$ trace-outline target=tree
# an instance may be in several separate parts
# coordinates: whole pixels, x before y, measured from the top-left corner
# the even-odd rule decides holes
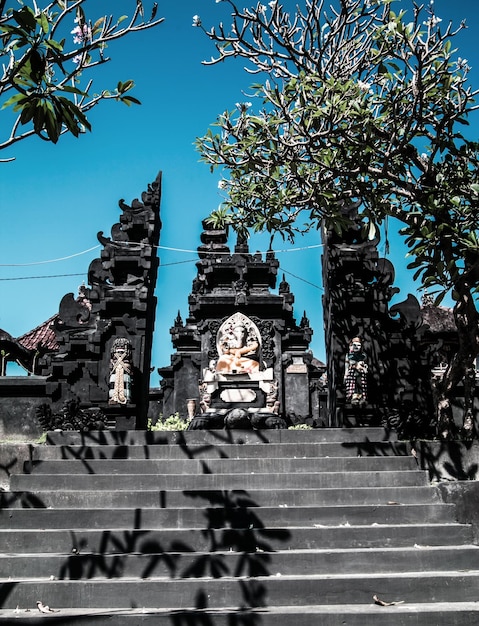
[[[9,109],[13,114],[9,135],[0,139],[0,149],[5,149],[26,138],[35,134],[42,139],[56,143],[62,134],[68,132],[77,137],[91,127],[86,114],[102,101],[112,99],[120,101],[128,105],[140,102],[129,93],[134,86],[133,80],[118,81],[116,88],[96,93],[92,91],[93,80],[85,77],[92,69],[110,61],[105,51],[110,43],[133,33],[154,27],[162,22],[163,18],[156,18],[158,4],[154,3],[149,17],[145,20],[142,0],[133,1],[131,18],[125,15],[115,18],[111,15],[101,15],[97,18],[87,17],[83,7],[87,0],[55,0],[40,8],[36,0],[17,0],[13,3],[17,8],[7,7],[7,0],[0,0],[0,57],[3,65],[0,77],[0,102],[2,110]]]
[[[479,317],[476,300],[479,274],[479,145],[462,135],[478,91],[468,86],[468,62],[458,57],[451,43],[464,24],[455,29],[450,23],[444,27],[431,4],[393,12],[393,0],[339,0],[327,10],[322,0],[304,0],[291,15],[276,0],[242,11],[230,0],[224,0],[230,5],[233,19],[230,33],[222,25],[205,32],[218,49],[212,64],[234,57],[248,61],[246,70],[265,79],[252,87],[254,98],[262,103],[256,114],[250,102],[238,104],[234,111],[222,113],[217,120],[218,133],[210,130],[196,142],[203,161],[229,175],[221,184],[229,196],[211,219],[215,223],[230,223],[238,230],[270,231],[290,237],[322,225],[340,232],[345,225],[343,208],[358,202],[364,229],[372,234],[389,215],[401,221],[414,268],[423,288],[434,288],[438,304],[446,293],[452,293],[459,347],[436,391],[440,430],[445,433],[450,419],[450,399],[460,381],[465,381],[468,392],[479,347]],[[471,396],[465,406],[465,427],[473,428]],[[202,27],[198,15],[195,25]]]

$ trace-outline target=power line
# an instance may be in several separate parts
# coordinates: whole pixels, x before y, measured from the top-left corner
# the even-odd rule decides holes
[[[33,279],[46,279],[59,278],[79,276],[85,276],[87,272],[83,272],[79,273],[74,273],[51,275],[32,276],[18,277],[0,277],[0,281],[30,280]],[[188,263],[196,262],[198,259],[191,259],[187,260],[169,263],[160,265],[160,269],[163,267]]]
[[[0,281],[11,281],[19,280],[42,279],[46,279],[59,278],[68,277],[81,276],[85,276],[85,272],[81,272],[83,273],[61,274],[54,275],[36,276],[14,277],[0,278]]]
[[[0,263],[0,267],[23,267],[39,265],[65,261],[88,253],[100,248],[99,244],[86,250],[63,257],[47,260],[24,263]],[[297,252],[324,247],[324,244],[315,244],[313,245],[290,248],[279,250],[273,250],[271,251],[278,254],[283,253],[290,253]],[[162,250],[182,253],[197,254],[199,249],[185,249],[158,245],[153,247],[157,249]],[[206,255],[210,254],[216,256],[224,255],[228,256],[234,253],[231,252],[209,251],[201,251]],[[129,248],[129,242],[118,242],[112,241],[112,243],[118,247]],[[253,253],[266,254],[272,250],[264,250]],[[151,244],[136,243],[132,244],[136,246],[148,246]]]
[[[85,276],[85,271],[80,273],[74,273],[50,275],[33,276],[15,277],[0,277],[0,281],[32,280],[43,279],[50,279],[72,277]],[[281,271],[319,290],[324,290],[321,286],[315,284],[287,270],[281,266]],[[169,263],[160,265],[159,269],[165,267],[188,263],[197,262],[196,258],[187,260]]]
[[[68,256],[50,260],[40,261],[27,263],[15,264],[0,264],[0,267],[21,267],[38,265],[59,262],[71,259],[72,258],[77,257],[92,251],[99,248],[100,244],[93,247],[83,251]]]
[[[324,288],[309,281],[284,269],[283,267],[279,268],[286,274],[287,274],[311,286],[319,290],[324,291]]]

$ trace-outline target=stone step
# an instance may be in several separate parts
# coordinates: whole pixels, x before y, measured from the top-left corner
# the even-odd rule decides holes
[[[160,459],[237,458],[313,457],[370,456],[411,456],[411,445],[405,442],[394,442],[388,441],[380,442],[368,441],[355,443],[323,442],[310,442],[292,443],[269,443],[263,446],[256,444],[234,444],[216,445],[201,443],[192,443],[187,446],[178,444],[164,445],[146,444],[122,445],[31,445],[31,460],[88,459]]]
[[[371,603],[363,605],[356,604],[265,607],[257,609],[192,609],[177,609],[173,610],[152,608],[112,609],[63,609],[56,613],[44,616],[39,613],[34,606],[15,610],[0,610],[0,621],[18,626],[32,626],[36,624],[44,624],[44,618],[53,619],[53,624],[64,626],[253,626],[301,626],[338,626],[343,625],[354,626],[476,626],[479,622],[479,605],[475,602],[463,602],[411,603],[385,607]]]
[[[239,528],[173,529],[151,530],[146,528],[104,529],[91,530],[85,529],[34,530],[22,529],[0,530],[0,553],[45,553],[51,550],[56,553],[70,554],[74,551],[119,554],[130,552],[149,554],[164,552],[223,551],[227,550],[254,553],[259,550],[270,551],[285,549],[364,548],[464,545],[471,544],[473,540],[471,526],[444,522],[443,524],[416,524],[360,525],[318,526],[298,528],[278,527],[273,528],[255,527],[244,529]]]
[[[236,506],[245,507],[268,506],[291,507],[300,506],[355,505],[372,504],[383,505],[443,503],[438,486],[408,486],[342,488],[336,487],[329,488],[271,489],[213,489],[169,490],[153,489],[140,491],[133,486],[130,490],[112,491],[106,490],[98,491],[93,488],[89,490],[84,489],[72,491],[56,490],[16,491],[0,492],[0,508],[89,508],[167,508],[225,506]]]
[[[208,444],[216,446],[231,444],[256,444],[262,446],[269,443],[285,443],[338,442],[343,444],[376,442],[397,441],[397,433],[378,427],[361,427],[359,428],[327,428],[307,430],[205,430],[177,431],[142,431],[138,430],[122,431],[115,431],[109,430],[84,432],[74,431],[56,431],[47,433],[47,443],[51,445],[156,445],[171,445]]]
[[[240,473],[245,474],[253,472],[263,474],[271,473],[280,474],[324,472],[362,472],[418,470],[417,461],[412,457],[401,456],[389,457],[371,457],[289,458],[275,458],[217,459],[200,460],[194,459],[148,459],[78,460],[74,459],[25,462],[25,472],[36,474],[96,474],[190,474],[194,475],[211,473],[216,474]]]
[[[141,580],[133,579],[94,579],[77,581],[37,580],[28,581],[13,579],[2,582],[3,610],[19,607],[35,607],[37,600],[57,609],[76,607],[84,609],[126,609],[145,607],[190,609],[222,609],[235,607],[239,611],[252,607],[308,606],[316,604],[343,606],[349,604],[370,605],[374,596],[407,604],[420,603],[476,602],[479,591],[479,571],[464,572],[409,572],[397,574],[366,574],[362,573],[333,576],[289,576],[278,573],[267,577],[247,578],[206,578],[172,579],[157,578]]]
[[[138,528],[158,529],[169,528],[221,528],[232,525],[234,519],[234,528],[248,528],[252,524],[271,528],[280,526],[301,527],[317,524],[328,525],[336,525],[348,523],[355,525],[455,522],[455,508],[453,504],[408,504],[404,505],[372,505],[309,507],[229,507],[185,508],[144,508],[50,509],[42,508],[19,509],[21,508],[0,509],[0,529],[31,529],[88,528],[92,529],[105,528]]]
[[[60,625],[124,626],[290,626],[293,619],[296,626],[372,626],[477,626],[479,615],[479,556],[471,526],[455,523],[455,507],[443,504],[439,489],[428,484],[426,473],[418,470],[409,445],[380,427],[305,431],[231,431],[48,433],[49,445],[32,445],[26,469],[32,474],[11,476],[10,491],[0,493],[0,622],[31,625],[49,618]],[[60,610],[45,617],[35,609],[37,599]],[[403,603],[392,606],[375,606],[373,596]]]
[[[206,474],[188,475],[179,474],[157,475],[144,475],[126,474],[108,475],[44,474],[12,475],[10,482],[11,491],[29,490],[33,491],[56,490],[136,490],[167,489],[171,490],[232,489],[238,488],[249,489],[289,489],[363,487],[366,481],[369,488],[400,486],[425,486],[428,482],[425,472],[421,470],[401,471],[369,471],[366,477],[362,471],[288,474],[267,473]]]
[[[148,554],[134,554],[84,553],[69,555],[52,553],[6,554],[0,555],[0,579],[30,580],[40,578],[49,580],[53,577],[59,580],[86,580],[94,578],[159,578],[242,577],[254,577],[272,575],[348,575],[354,562],[354,573],[378,574],[433,571],[438,572],[476,570],[478,565],[479,547],[470,545],[414,548],[389,548],[294,550],[246,554],[234,552],[163,552]]]

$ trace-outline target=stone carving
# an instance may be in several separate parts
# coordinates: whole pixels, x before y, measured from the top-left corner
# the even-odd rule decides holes
[[[87,327],[95,327],[95,318],[91,316],[91,302],[81,293],[79,298],[75,299],[72,292],[64,296],[60,303],[58,316],[54,319],[54,325],[55,329],[62,331],[66,329],[79,329],[83,330]]]
[[[111,405],[120,404],[127,404],[131,399],[132,351],[131,343],[125,338],[117,338],[113,343],[111,351],[109,387],[109,399],[108,403]]]
[[[279,386],[277,381],[274,381],[269,384],[269,389],[266,396],[266,407],[268,411],[274,414],[279,414],[280,404],[278,396]]]
[[[366,360],[366,356],[363,350],[362,341],[360,337],[354,337],[349,343],[349,351],[346,357],[345,373],[344,378],[344,382],[346,390],[346,402],[356,405],[364,404],[367,400],[367,378],[368,366]]]
[[[108,426],[107,419],[101,410],[97,408],[81,409],[79,399],[73,399],[66,402],[59,412],[53,413],[51,407],[46,404],[37,407],[36,412],[37,417],[44,431],[63,430],[72,430],[79,431],[100,430]]]
[[[260,334],[255,324],[248,318],[240,313],[235,313],[222,324],[218,331],[217,338],[217,350],[219,357],[216,366],[216,372],[228,374],[238,374],[259,372],[260,368],[260,353],[261,339]]]

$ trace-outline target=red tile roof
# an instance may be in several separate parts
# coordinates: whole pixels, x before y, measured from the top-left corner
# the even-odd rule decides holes
[[[59,316],[56,314],[37,327],[17,338],[18,343],[30,350],[33,350],[41,347],[50,351],[54,351],[58,350],[58,344],[55,338],[55,333],[51,327],[53,321]]]

